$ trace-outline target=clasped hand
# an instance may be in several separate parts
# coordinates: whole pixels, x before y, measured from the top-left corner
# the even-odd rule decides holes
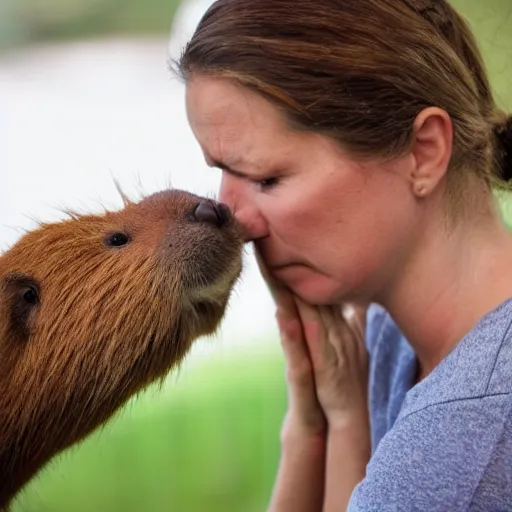
[[[288,388],[288,409],[282,432],[283,437],[324,435],[329,430],[367,420],[367,396],[368,360],[364,339],[364,308],[349,305],[341,306],[313,306],[303,301],[282,284],[274,280],[269,274],[262,260],[258,256],[258,263],[276,304],[276,317],[286,361],[286,377]]]

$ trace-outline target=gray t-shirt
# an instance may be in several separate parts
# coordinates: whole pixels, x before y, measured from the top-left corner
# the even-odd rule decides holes
[[[351,512],[423,511],[428,512],[447,511],[496,512],[512,511],[512,298],[485,315],[426,379],[415,385],[416,361],[413,351],[386,311],[373,304],[368,311],[367,342],[370,358],[370,405],[372,452],[366,476],[354,491],[347,510]]]

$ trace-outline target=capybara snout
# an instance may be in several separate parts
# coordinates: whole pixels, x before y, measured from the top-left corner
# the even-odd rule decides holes
[[[177,190],[167,190],[147,197],[137,203],[126,201],[124,209],[97,215],[73,215],[65,221],[45,225],[24,235],[0,260],[0,505],[51,456],[83,437],[110,417],[129,397],[154,380],[162,377],[183,358],[195,338],[213,332],[221,321],[233,287],[240,273],[243,242],[239,227],[226,205]]]

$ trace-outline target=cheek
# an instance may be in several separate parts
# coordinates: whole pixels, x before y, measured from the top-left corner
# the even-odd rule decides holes
[[[319,181],[311,186],[284,187],[274,195],[260,200],[261,208],[265,213],[269,223],[277,236],[298,250],[305,250],[309,252],[317,248],[323,248],[325,244],[332,245],[337,233],[353,230],[357,232],[360,228],[358,216],[364,216],[361,208],[363,193],[363,186],[359,180],[354,180],[350,183],[346,180],[334,179],[326,179],[323,183]]]
[[[325,181],[325,186],[298,191],[284,190],[278,195],[261,201],[261,206],[275,235],[291,252],[306,259],[319,270],[331,275],[351,273],[356,280],[371,272],[376,272],[406,248],[409,239],[414,231],[415,217],[415,204],[404,182],[389,175],[379,175],[374,179],[357,175],[350,179]]]
[[[395,271],[405,260],[414,242],[418,226],[417,207],[405,184],[391,180],[377,180],[375,184],[369,183],[357,201],[351,204],[351,210],[339,209],[339,223],[333,229],[331,241],[323,245],[328,254],[325,261],[327,272],[339,277],[344,287],[354,290],[363,290],[367,293],[373,294],[383,286]]]
[[[267,219],[272,234],[282,243],[288,247],[300,252],[305,251],[313,245],[318,243],[325,234],[324,229],[327,215],[322,207],[319,207],[310,201],[301,199],[298,201],[284,193],[282,197],[277,197],[272,200],[259,201],[261,205],[260,209]]]

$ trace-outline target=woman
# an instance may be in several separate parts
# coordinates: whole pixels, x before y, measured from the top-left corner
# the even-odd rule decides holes
[[[220,199],[230,205],[256,250],[277,304],[277,317],[286,357],[290,404],[282,431],[282,457],[270,509],[280,511],[512,510],[512,340],[509,331],[512,317],[512,238],[501,219],[491,190],[512,178],[512,121],[495,104],[478,48],[467,25],[446,1],[394,0],[219,0],[207,11],[178,63],[178,73],[185,79],[188,119],[208,164],[223,169]],[[366,327],[358,320],[367,303]]]

